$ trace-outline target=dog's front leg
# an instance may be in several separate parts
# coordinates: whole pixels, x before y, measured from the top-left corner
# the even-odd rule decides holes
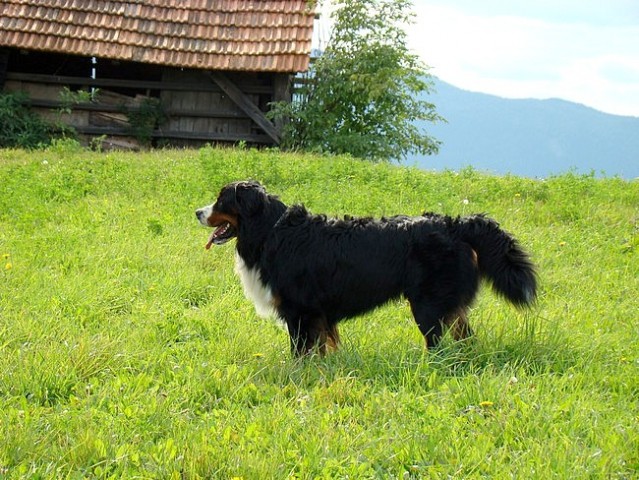
[[[305,356],[313,353],[317,353],[322,356],[326,354],[327,348],[337,348],[339,341],[339,336],[335,327],[329,328],[325,317],[321,315],[306,315],[302,314],[297,316],[290,320],[286,320],[287,325],[290,338],[291,351],[294,356],[299,357]]]

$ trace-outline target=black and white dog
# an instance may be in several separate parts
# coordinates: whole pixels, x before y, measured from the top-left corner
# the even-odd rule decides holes
[[[429,348],[437,345],[446,328],[450,328],[454,340],[464,339],[472,334],[466,314],[476,295],[482,278],[489,281],[495,291],[517,306],[529,305],[535,299],[537,283],[535,269],[528,256],[515,239],[499,227],[498,223],[482,215],[455,218],[429,213],[419,217],[397,216],[379,219],[363,218],[330,219],[323,215],[312,215],[301,205],[289,207],[255,181],[240,181],[224,186],[214,204],[197,210],[196,214],[201,224],[214,228],[206,247],[222,244],[236,237],[236,268],[248,298],[254,302],[258,315],[278,317],[288,328],[293,354],[302,355],[315,350],[321,354],[339,345],[337,325],[340,321],[366,312],[402,295],[408,300],[416,322]]]

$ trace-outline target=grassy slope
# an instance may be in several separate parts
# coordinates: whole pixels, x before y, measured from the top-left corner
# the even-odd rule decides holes
[[[639,289],[639,183],[566,175],[544,181],[486,176],[470,171],[437,174],[349,160],[231,150],[171,151],[142,154],[99,154],[58,150],[43,152],[0,151],[0,477],[140,476],[144,478],[379,478],[632,478],[639,468],[639,363],[637,300]],[[376,215],[436,211],[452,214],[488,212],[527,246],[540,266],[542,290],[539,304],[529,312],[519,312],[484,289],[470,317],[478,337],[469,345],[446,343],[440,351],[428,355],[406,305],[400,301],[342,326],[343,349],[335,355],[298,362],[290,360],[286,335],[269,321],[257,319],[233,273],[233,244],[204,251],[207,232],[196,225],[193,209],[211,201],[224,182],[249,177],[259,179],[288,202],[303,202],[314,212]]]

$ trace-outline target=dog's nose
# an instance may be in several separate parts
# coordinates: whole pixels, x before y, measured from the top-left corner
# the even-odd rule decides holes
[[[209,217],[212,215],[213,211],[211,207],[203,207],[196,210],[195,214],[200,223],[205,226],[208,226]]]

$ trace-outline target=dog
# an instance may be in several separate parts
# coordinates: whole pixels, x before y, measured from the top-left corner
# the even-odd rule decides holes
[[[256,181],[239,181],[224,186],[214,204],[198,209],[195,214],[201,224],[214,229],[205,246],[221,245],[236,237],[236,267],[246,295],[254,304],[259,315],[275,317],[283,322],[289,332],[292,355],[301,356],[314,352],[322,355],[341,344],[337,326],[340,321],[363,314],[393,299],[404,297],[409,302],[412,313],[429,349],[437,347],[445,331],[449,329],[454,340],[467,339],[472,333],[467,317],[468,310],[476,296],[482,278],[487,280],[496,292],[516,306],[527,306],[535,301],[537,289],[536,267],[514,237],[500,228],[497,222],[483,215],[454,218],[433,213],[412,217],[401,215],[378,219],[346,217],[342,219],[310,214],[303,205],[288,206]]]

